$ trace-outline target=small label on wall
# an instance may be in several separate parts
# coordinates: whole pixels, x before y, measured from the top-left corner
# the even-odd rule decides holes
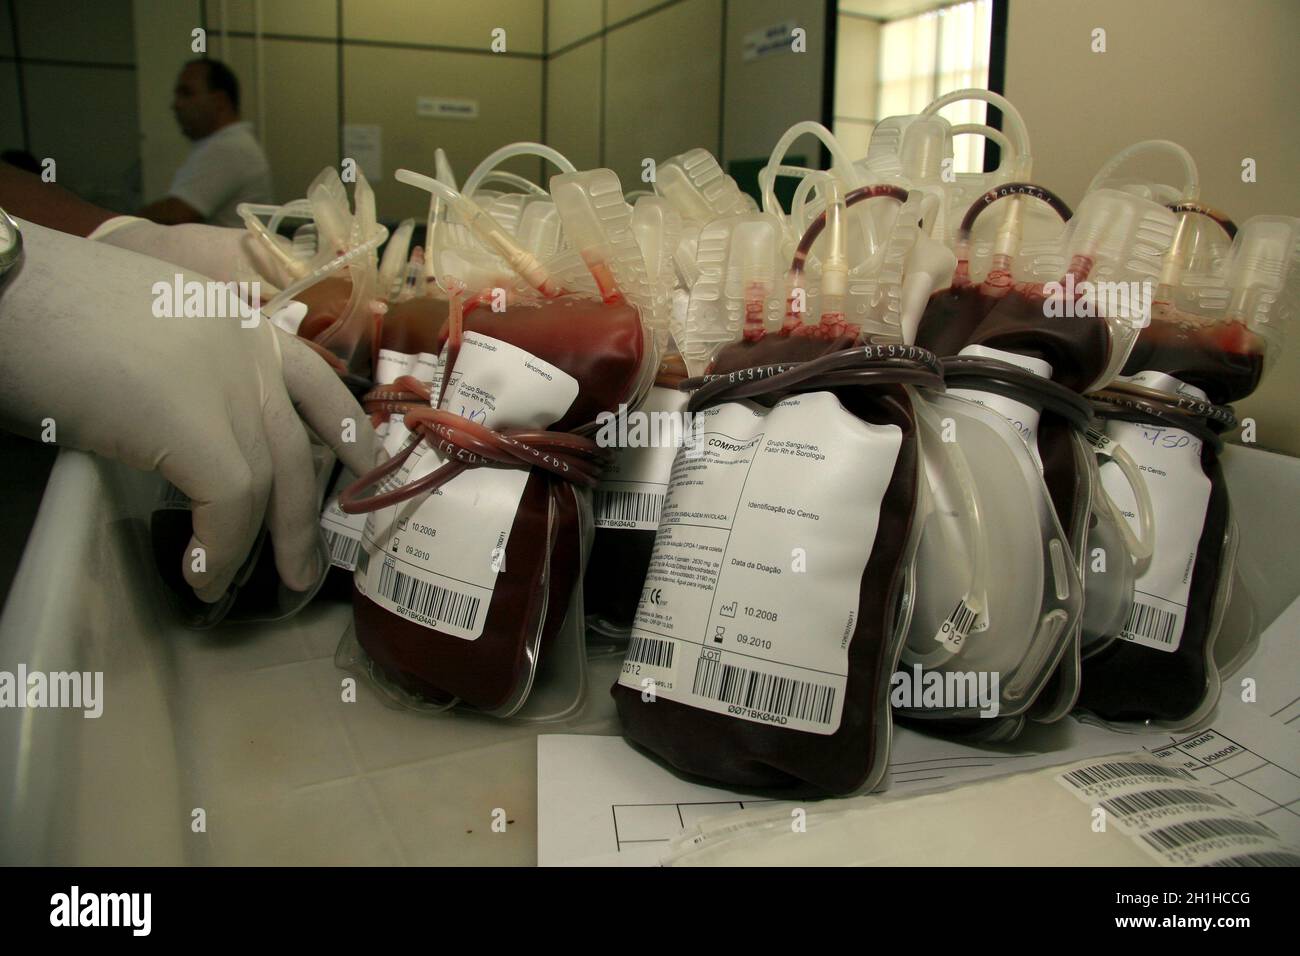
[[[743,39],[743,59],[746,63],[768,55],[792,52],[792,34],[798,23],[792,19],[769,27],[747,33]]]
[[[417,115],[421,117],[447,119],[476,119],[479,115],[478,100],[425,97],[417,97]]]
[[[378,125],[352,124],[345,124],[343,128],[343,152],[345,157],[353,159],[371,182],[379,182],[383,180],[382,154],[382,127]]]

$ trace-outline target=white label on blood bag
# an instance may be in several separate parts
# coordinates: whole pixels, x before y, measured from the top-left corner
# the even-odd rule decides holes
[[[363,513],[354,515],[343,512],[339,506],[337,493],[329,499],[322,513],[320,523],[330,554],[330,565],[349,571],[355,571],[367,515]],[[354,478],[349,472],[343,476],[349,484]],[[340,480],[340,487],[346,487],[346,483]]]
[[[437,382],[441,375],[441,364],[440,357],[434,353],[420,352],[417,357],[415,367],[409,374],[423,382]]]
[[[272,324],[291,335],[296,335],[299,328],[308,311],[307,304],[295,301],[291,301],[270,317]]]
[[[470,468],[434,492],[372,513],[364,530],[366,556],[359,563],[355,581],[359,590],[382,607],[409,620],[459,638],[473,640],[481,636],[498,573],[505,571],[503,557],[529,472],[525,469]],[[464,337],[442,408],[490,427],[548,427],[567,413],[578,393],[578,381],[560,369],[509,343],[470,331]],[[401,487],[436,470],[448,461],[426,442],[421,442],[394,477],[380,488]]]
[[[1169,653],[1178,650],[1184,625],[1192,575],[1211,490],[1211,482],[1201,466],[1201,441],[1183,430],[1162,425],[1111,421],[1106,423],[1107,436],[1125,449],[1135,461],[1149,489],[1154,521],[1154,552],[1148,569],[1135,581],[1135,602],[1119,638]],[[1106,460],[1099,469],[1104,489],[1136,532],[1140,534],[1135,495],[1117,464]]]
[[[999,414],[1011,424],[1029,449],[1041,475],[1043,467],[1037,443],[1037,430],[1041,414],[1039,410],[1016,400],[992,392],[966,388],[949,388],[945,394],[965,399],[989,408]],[[1052,366],[1044,361],[1001,350],[980,346],[967,346],[960,351],[958,355],[991,358],[1009,363],[1045,378],[1051,378]]]
[[[376,362],[375,379],[375,384],[391,384],[400,376],[411,374],[416,366],[416,356],[387,349],[380,348]]]
[[[656,530],[677,449],[676,438],[687,439],[684,414],[688,398],[687,394],[674,389],[654,387],[640,408],[629,414],[641,416],[644,427],[643,435],[658,437],[657,443],[618,449],[595,492],[594,504],[595,524],[597,528],[648,530]]]
[[[828,735],[840,726],[847,680],[849,643],[856,628],[862,576],[876,537],[881,502],[892,475],[903,438],[899,427],[871,425],[848,413],[831,393],[819,392],[788,398],[769,410],[751,403],[728,403],[700,412],[703,454],[677,454],[620,684],[642,692],[651,679],[657,696],[740,719]]]

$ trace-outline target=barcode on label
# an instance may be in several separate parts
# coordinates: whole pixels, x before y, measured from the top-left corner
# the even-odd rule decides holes
[[[1064,779],[1079,787],[1092,786],[1112,781],[1143,776],[1151,776],[1176,779],[1195,779],[1190,773],[1182,769],[1154,763],[1132,762],[1102,764],[1081,768],[1063,774]]]
[[[717,660],[701,657],[697,663],[693,691],[697,695],[758,711],[821,724],[830,724],[834,714],[835,688],[723,664]]]
[[[385,563],[380,572],[378,590],[380,594],[409,611],[437,622],[473,631],[476,627],[478,615],[482,603],[479,598],[419,579],[396,570],[392,564]]]
[[[322,525],[322,529],[330,554],[330,561],[332,565],[351,571],[356,569],[361,542],[359,537],[354,538]]]
[[[1291,867],[1300,866],[1300,855],[1284,852],[1273,851],[1269,852],[1249,853],[1220,860],[1207,864],[1214,867],[1243,867],[1266,866],[1282,866]]]
[[[1129,640],[1137,639],[1150,640],[1162,645],[1175,645],[1179,635],[1179,615],[1136,600],[1122,631],[1122,636]]]
[[[357,569],[360,573],[363,579],[368,575],[371,555],[370,551],[362,548],[357,557]]]
[[[675,644],[665,641],[639,636],[633,636],[630,640],[625,662],[642,663],[657,667],[671,668],[674,656]]]
[[[953,652],[957,652],[968,635],[976,617],[976,612],[970,609],[963,599],[941,625],[935,635],[935,641],[944,645]]]
[[[605,521],[632,522],[657,525],[665,495],[661,493],[607,490],[597,489],[595,493],[594,511],[597,523]]]
[[[1094,425],[1089,427],[1085,434],[1088,441],[1098,450],[1105,450],[1113,441],[1098,427]]]
[[[1197,805],[1209,805],[1231,808],[1231,804],[1219,795],[1186,789],[1167,789],[1146,791],[1115,797],[1100,801],[1100,806],[1109,812],[1122,816],[1127,816],[1176,806]]]
[[[1276,839],[1276,834],[1263,824],[1243,820],[1225,819],[1195,820],[1177,824],[1140,836],[1149,846],[1165,850],[1174,850],[1196,843],[1223,837],[1248,836]]]

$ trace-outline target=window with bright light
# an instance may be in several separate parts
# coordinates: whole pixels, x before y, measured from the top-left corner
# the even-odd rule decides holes
[[[836,132],[855,151],[861,152],[871,129],[881,117],[916,113],[943,93],[968,87],[987,88],[993,0],[973,0],[883,22],[855,11],[869,11],[874,7],[870,0],[841,4],[837,57]],[[955,169],[959,172],[981,171],[983,167],[984,138],[967,134],[954,140]],[[955,126],[985,123],[985,103],[965,100],[945,109],[942,115]]]

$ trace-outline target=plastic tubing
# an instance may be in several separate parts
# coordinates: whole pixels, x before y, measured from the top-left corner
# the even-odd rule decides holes
[[[503,170],[492,170],[481,179],[480,186],[495,183],[513,187],[526,194],[543,197],[549,197],[548,190],[520,175]]]
[[[971,573],[964,601],[967,607],[977,614],[986,610],[987,585],[989,565],[988,545],[974,481],[964,454],[957,443],[942,441],[942,427],[937,413],[926,401],[920,400],[913,403],[918,412],[918,420],[930,431],[934,447],[939,448],[945,460],[945,477],[950,474],[956,482],[965,512],[966,519],[963,523],[971,566]]]
[[[981,213],[1000,198],[1027,196],[1046,202],[1065,222],[1072,218],[1073,212],[1061,198],[1049,190],[1031,183],[1017,182],[1000,185],[980,196],[969,208],[960,223],[954,250],[958,259],[953,281],[954,286],[969,284],[970,235],[976,220]],[[1011,260],[1017,249],[1019,240],[1019,219],[1014,205],[1007,222],[999,232],[989,273],[984,280],[985,286],[1010,287]],[[1086,273],[1075,278],[1086,279]]]
[[[955,125],[951,131],[954,137],[958,135],[979,135],[1001,147],[1002,153],[998,169],[1016,161],[1017,157],[1016,149],[1008,137],[999,130],[986,124],[974,123]]]
[[[268,303],[262,310],[265,315],[273,315],[298,293],[369,255],[385,241],[388,235],[387,228],[377,224],[375,234],[370,238],[313,270],[285,288]]]
[[[1149,489],[1134,460],[1124,448],[1113,442],[1109,452],[1132,490],[1136,501],[1136,510],[1141,534],[1135,534],[1128,522],[1102,485],[1101,490],[1107,505],[1116,521],[1140,576],[1153,555],[1155,533],[1153,509]]]
[[[855,168],[850,158],[832,132],[823,125],[813,121],[803,121],[790,127],[782,136],[772,150],[768,164],[760,175],[762,190],[762,208],[764,212],[782,215],[781,210],[775,196],[774,185],[777,170],[790,146],[802,135],[809,134],[816,136],[828,149],[832,157],[832,166],[841,170],[844,175],[852,175]]]
[[[1072,218],[1074,212],[1059,196],[1043,187],[1030,183],[1019,182],[1005,184],[990,190],[977,198],[964,215],[959,228],[959,240],[964,239],[968,240],[976,220],[983,211],[1000,199],[1012,196],[1029,196],[1046,202],[1065,222]]]
[[[518,245],[481,207],[453,188],[431,177],[406,169],[398,169],[395,174],[398,181],[426,190],[445,202],[463,218],[470,229],[506,260],[509,266],[544,297],[553,298],[563,294],[563,290],[538,259]]]
[[[1031,153],[1027,127],[1022,116],[1016,107],[1001,95],[988,90],[969,88],[952,92],[940,97],[929,104],[923,109],[921,115],[933,115],[948,105],[965,100],[981,100],[998,108],[1010,127],[1010,137],[1013,141],[1018,165],[1018,175],[1028,176],[1032,168]]]
[[[462,194],[467,197],[472,197],[489,173],[497,166],[511,158],[523,155],[531,155],[540,157],[548,161],[565,173],[575,172],[576,168],[565,156],[554,149],[543,144],[528,142],[517,142],[500,148],[487,156],[471,173],[464,183]]]
[[[1162,152],[1170,154],[1181,162],[1185,175],[1182,197],[1183,201],[1196,201],[1199,197],[1199,174],[1194,160],[1190,153],[1182,146],[1169,140],[1144,140],[1123,149],[1106,161],[1088,185],[1086,192],[1090,192],[1111,177],[1117,169],[1137,155],[1147,152]]]
[[[847,207],[869,199],[884,196],[892,198],[901,203],[906,202],[909,194],[907,190],[901,187],[888,184],[879,184],[859,187],[848,193],[843,203]],[[790,271],[801,273],[808,254],[814,242],[826,224],[826,212],[822,211],[807,227],[796,249]]]
[[[293,256],[290,250],[285,249],[276,240],[274,234],[258,219],[259,212],[271,211],[278,212],[280,208],[243,203],[237,206],[237,212],[249,230],[292,277],[299,278],[309,274],[309,264]]]
[[[1235,222],[1224,213],[1211,207],[1206,206],[1196,202],[1185,201],[1171,204],[1166,207],[1177,214],[1195,213],[1208,217],[1221,227],[1230,240],[1235,239],[1238,230]]]

